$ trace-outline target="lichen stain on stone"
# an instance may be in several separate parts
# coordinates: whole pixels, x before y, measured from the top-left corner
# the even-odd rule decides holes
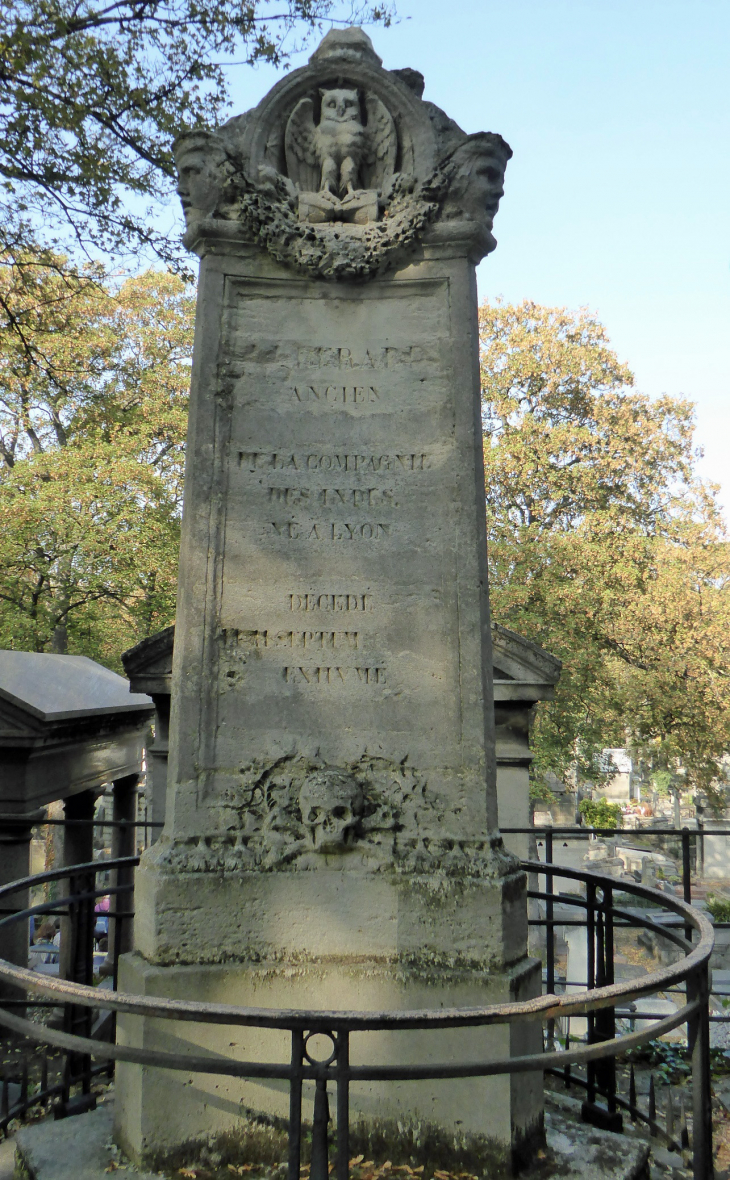
[[[483,1180],[507,1180],[512,1174],[509,1149],[495,1139],[485,1136],[464,1134],[457,1129],[450,1133],[428,1121],[415,1118],[391,1119],[373,1118],[352,1122],[350,1130],[350,1157],[374,1162],[368,1174],[378,1170],[388,1161],[395,1167],[423,1168],[419,1180],[432,1180],[435,1171],[447,1171],[455,1175],[464,1174]],[[231,1130],[202,1140],[189,1142],[173,1151],[150,1153],[139,1161],[144,1166],[176,1177],[183,1168],[204,1167],[211,1180],[230,1176],[234,1168],[244,1167],[272,1180],[285,1180],[288,1143],[286,1121],[274,1116],[265,1116],[242,1107],[242,1119]],[[312,1124],[303,1123],[301,1162],[306,1166],[311,1159]],[[330,1154],[334,1154],[335,1127],[330,1126]],[[353,1165],[350,1174],[357,1179],[359,1170]]]

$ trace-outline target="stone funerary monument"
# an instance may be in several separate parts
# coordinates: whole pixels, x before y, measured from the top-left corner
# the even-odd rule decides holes
[[[167,822],[137,874],[135,950],[123,963],[121,988],[138,993],[284,1008],[369,1009],[473,1006],[532,997],[540,991],[539,964],[527,959],[525,881],[497,834],[475,266],[496,244],[491,232],[511,148],[495,133],[468,135],[422,95],[424,78],[413,69],[387,71],[361,29],[327,34],[307,66],[286,75],[255,109],[213,131],[193,131],[175,143],[189,248],[201,257],[174,661]],[[243,1106],[286,1116],[287,1086],[154,1072],[120,1064],[117,1135],[138,1160],[232,1123]],[[446,1133],[488,1136],[504,1152],[526,1150],[541,1129],[541,1076],[359,1086],[351,1095],[356,1116],[375,1122],[397,1116],[431,1121]],[[539,1024],[519,1028],[368,1034],[352,1041],[363,1062],[480,1059],[540,1047]],[[287,1034],[240,1029],[177,1025],[174,1035],[138,1018],[123,1018],[119,1035],[129,1043],[288,1060]]]

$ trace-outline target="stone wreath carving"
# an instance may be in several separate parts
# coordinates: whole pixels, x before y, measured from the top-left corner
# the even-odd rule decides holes
[[[300,271],[328,278],[365,278],[392,265],[414,245],[433,221],[461,222],[475,232],[483,254],[497,245],[490,233],[503,189],[504,172],[512,151],[499,135],[484,133],[468,136],[438,108],[422,100],[423,77],[414,70],[386,71],[362,29],[331,30],[311,59],[309,67],[285,78],[255,110],[233,119],[216,131],[195,130],[180,137],[174,145],[180,195],[188,229],[187,242],[192,246],[208,221],[232,223],[241,239],[263,246],[277,260]]]
[[[483,877],[495,875],[495,838],[461,840],[442,835],[445,814],[433,797],[423,776],[404,763],[391,763],[384,759],[366,758],[346,767],[333,767],[301,757],[285,757],[269,763],[242,768],[239,786],[230,789],[220,806],[224,830],[217,834],[168,842],[164,836],[154,848],[154,859],[169,870],[190,873],[302,870],[356,863],[366,870],[426,873],[437,870],[446,875]]]

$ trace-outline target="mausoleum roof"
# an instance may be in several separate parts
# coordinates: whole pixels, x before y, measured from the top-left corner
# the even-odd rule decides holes
[[[561,661],[539,645],[497,623],[492,623],[494,695],[496,701],[551,699],[555,685],[559,679],[562,667]]]
[[[0,650],[0,698],[43,721],[56,721],[115,713],[128,713],[143,710],[153,711],[153,702],[144,694],[130,693],[129,681],[87,657],[6,650]]]

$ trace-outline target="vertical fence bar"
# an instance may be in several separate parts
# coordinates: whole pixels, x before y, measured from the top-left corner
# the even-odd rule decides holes
[[[346,1029],[337,1034],[337,1149],[336,1175],[338,1180],[348,1180],[349,1172],[349,1033]]]
[[[310,1180],[328,1180],[329,1165],[328,1125],[330,1120],[327,1087],[327,1076],[325,1072],[316,1078],[315,1085],[314,1107],[312,1129],[312,1140],[310,1170]]]
[[[687,1000],[699,1000],[699,1008],[687,1023],[688,1045],[691,1051],[693,1102],[693,1129],[692,1138],[693,1160],[693,1180],[711,1180],[713,1174],[711,1088],[709,1029],[709,976],[708,967],[705,962],[687,977]]]
[[[554,882],[552,873],[545,872],[545,890],[547,895],[546,908],[546,990],[548,994],[554,994],[555,986],[555,958],[554,935],[554,907],[552,896],[554,892]],[[553,835],[552,830],[548,828],[545,832],[545,858],[546,864],[553,864]],[[554,1049],[555,1022],[551,1019],[547,1023],[547,1047],[549,1052]]]
[[[612,889],[608,884],[602,887],[603,899],[597,908],[596,935],[596,960],[595,981],[596,987],[610,986],[614,983],[613,903]],[[622,1118],[617,1112],[616,1095],[616,1073],[615,1058],[611,1056],[596,1061],[594,1074],[599,1094],[605,1098],[609,1117],[604,1123],[609,1129],[617,1131],[622,1129]],[[613,1007],[599,1009],[594,1018],[594,1039],[598,1042],[610,1041],[615,1035],[615,1015]]]
[[[604,895],[604,968],[605,984],[611,987],[614,983],[614,933],[613,910],[613,886],[607,885],[603,889]],[[617,1110],[615,1099],[617,1089],[616,1078],[616,1058],[612,1056],[606,1060],[606,1085],[608,1097],[608,1110],[615,1114]],[[612,1006],[601,1011],[603,1037],[607,1040],[613,1040],[616,1034],[615,1010]]]
[[[302,1066],[304,1039],[303,1032],[295,1028],[292,1032],[289,1129],[288,1136],[288,1180],[299,1180],[301,1157],[301,1132]]]
[[[595,987],[595,964],[596,888],[594,882],[588,882],[586,888],[586,899],[587,903],[586,918],[587,953],[587,989],[592,991]],[[595,1085],[595,1066],[593,1062],[587,1063],[588,1102],[594,1105],[596,1096]],[[595,1025],[593,1012],[588,1012],[587,1017],[587,1039],[589,1045],[595,1041]]]
[[[69,875],[70,896],[80,895],[68,905],[66,974],[71,981],[89,986],[93,985],[93,963],[95,918],[93,893],[95,885],[95,874],[92,869]],[[80,1081],[84,1095],[91,1093],[91,1059],[89,1055],[72,1052],[66,1058],[69,1068],[68,1080],[64,1079],[63,1103],[69,1102],[71,1085],[76,1081]],[[92,1009],[68,1002],[64,1007],[64,1031],[70,1034],[90,1038],[93,1016]]]
[[[682,846],[682,867],[683,897],[685,902],[691,905],[691,877],[690,854],[690,833],[688,828],[684,827],[681,834]],[[685,938],[691,942],[692,938],[692,927],[689,925],[685,925]]]
[[[704,877],[704,824],[702,819],[698,815],[697,822],[696,849],[696,873],[698,878]]]

